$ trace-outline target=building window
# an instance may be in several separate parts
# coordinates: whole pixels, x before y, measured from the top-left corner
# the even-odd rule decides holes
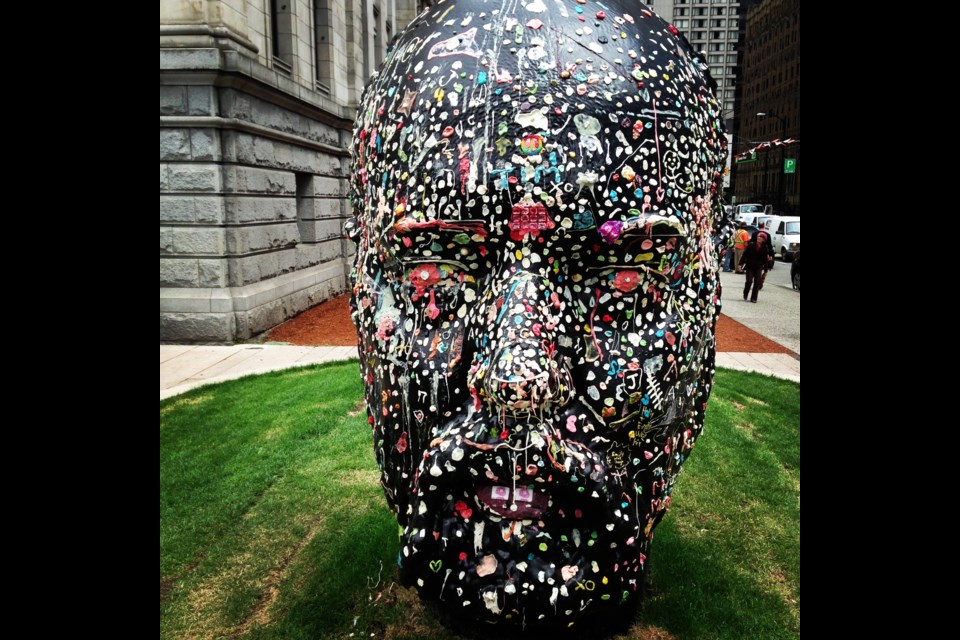
[[[316,90],[329,97],[332,93],[335,49],[333,45],[333,22],[334,18],[332,8],[330,3],[322,0],[314,1],[314,41],[315,63],[315,76]]]
[[[373,35],[374,52],[373,69],[377,67],[385,56],[386,50],[386,42],[381,25],[382,20],[380,6],[377,4],[373,4],[373,23],[372,27]]]
[[[271,50],[274,69],[287,75],[291,74],[293,66],[293,48],[294,42],[293,25],[294,17],[290,0],[271,0],[270,5],[271,37]]]

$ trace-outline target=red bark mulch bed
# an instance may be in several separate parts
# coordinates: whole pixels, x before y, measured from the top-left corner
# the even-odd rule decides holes
[[[350,318],[349,295],[345,294],[314,307],[273,329],[265,336],[265,340],[308,346],[352,346],[357,344],[356,332]],[[718,322],[717,337],[718,351],[731,352],[776,353],[792,353],[790,350],[770,340],[733,319],[721,314]]]
[[[721,313],[719,317],[716,335],[717,345],[717,351],[726,352],[773,353],[793,354],[791,350],[769,339],[739,322]]]
[[[349,294],[344,294],[309,309],[269,331],[266,337],[268,341],[287,342],[295,345],[312,346],[357,346],[356,330],[350,317]]]

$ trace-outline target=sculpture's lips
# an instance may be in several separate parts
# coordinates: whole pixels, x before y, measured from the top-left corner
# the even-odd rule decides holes
[[[477,488],[477,497],[480,503],[491,512],[503,518],[516,520],[540,518],[550,504],[550,498],[547,493],[539,489],[498,485],[485,485]]]

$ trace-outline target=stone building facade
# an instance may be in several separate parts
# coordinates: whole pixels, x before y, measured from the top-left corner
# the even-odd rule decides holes
[[[251,337],[346,289],[353,248],[343,235],[343,225],[350,212],[347,197],[351,127],[365,81],[384,57],[390,38],[416,16],[416,0],[160,0],[160,340],[176,342],[224,342]]]

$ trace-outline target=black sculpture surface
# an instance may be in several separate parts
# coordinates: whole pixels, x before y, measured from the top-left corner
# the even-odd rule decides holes
[[[719,110],[705,66],[673,28],[638,2],[535,0],[525,3],[475,0],[435,4],[403,31],[363,97],[355,133],[351,236],[357,243],[353,300],[370,421],[385,494],[402,528],[399,560],[401,579],[458,616],[520,625],[569,624],[584,614],[632,603],[639,597],[652,531],[667,510],[676,476],[700,433],[712,382],[719,287],[711,234],[722,222],[717,191],[726,150]]]

